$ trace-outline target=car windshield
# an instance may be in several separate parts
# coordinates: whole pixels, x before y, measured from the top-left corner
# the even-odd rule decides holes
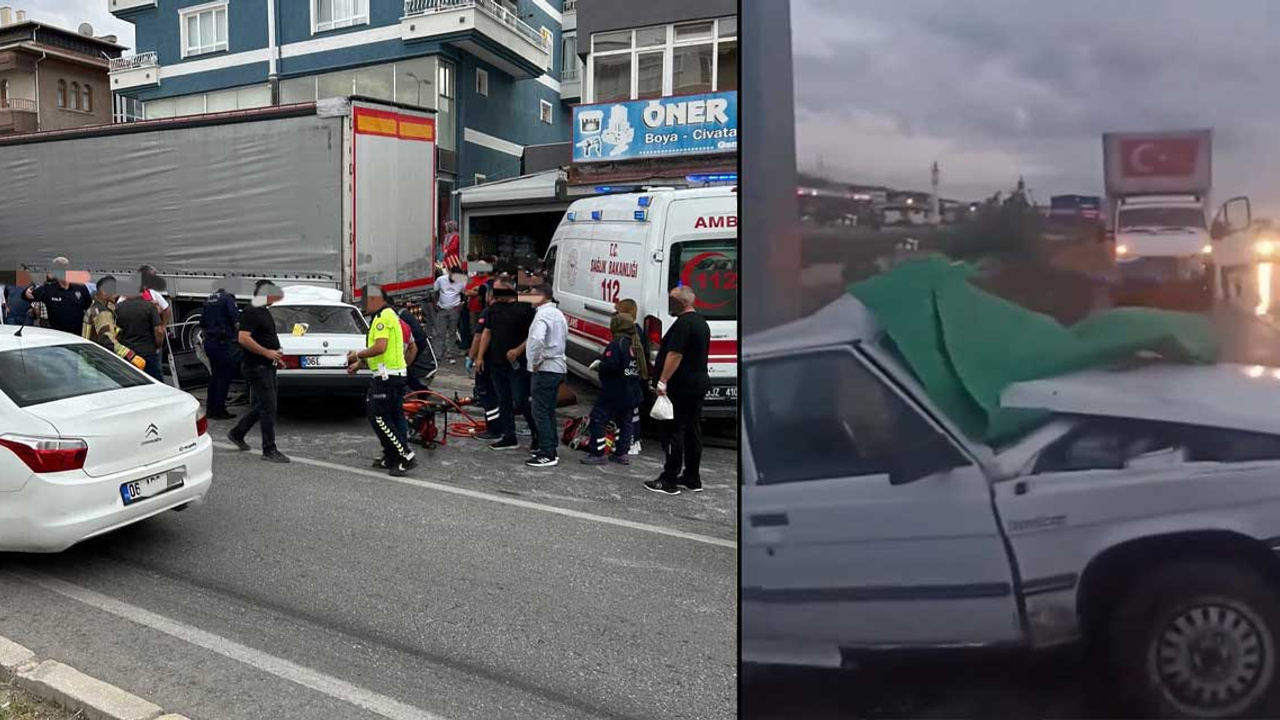
[[[299,324],[304,325],[308,334],[324,333],[329,334],[365,334],[368,327],[356,309],[344,306],[309,306],[297,305],[281,306],[277,305],[270,308],[278,334],[292,334],[295,326]]]
[[[1185,208],[1152,207],[1122,210],[1119,217],[1119,229],[1144,228],[1191,228],[1202,229],[1206,228],[1204,213],[1197,208]]]
[[[0,390],[19,406],[24,407],[70,398],[149,384],[151,380],[129,366],[122,360],[97,345],[78,343],[69,345],[45,346],[22,350],[0,351]]]

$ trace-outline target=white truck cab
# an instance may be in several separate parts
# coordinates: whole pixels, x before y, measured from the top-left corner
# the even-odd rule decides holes
[[[742,659],[746,662],[836,666],[882,651],[1002,648],[1040,649],[1087,639],[1109,648],[1119,686],[1131,691],[1140,709],[1161,717],[1222,717],[1274,710],[1280,689],[1280,422],[1280,370],[1235,366],[1149,366],[1121,371],[1095,371],[1015,384],[1002,393],[1002,406],[1050,411],[1047,422],[1008,445],[995,448],[967,437],[939,411],[882,336],[874,317],[850,295],[805,319],[746,339],[743,357],[741,532]]]
[[[681,283],[693,288],[697,296],[696,308],[707,320],[712,334],[709,356],[710,388],[703,414],[707,417],[733,417],[737,408],[738,269],[737,188],[724,186],[695,189],[652,188],[647,191],[596,196],[576,201],[565,214],[552,239],[546,258],[556,300],[567,319],[570,332],[566,352],[572,372],[597,383],[599,378],[588,368],[610,341],[609,322],[618,301],[631,298],[639,305],[639,321],[650,343],[651,357],[656,355],[662,336],[675,320],[668,310],[668,292]]]

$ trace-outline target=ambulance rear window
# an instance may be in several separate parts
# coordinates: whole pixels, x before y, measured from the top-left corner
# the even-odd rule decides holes
[[[668,284],[668,290],[682,284],[692,287],[697,295],[696,309],[708,320],[736,320],[738,316],[738,248],[736,239],[715,239],[677,243],[673,245],[671,269]]]

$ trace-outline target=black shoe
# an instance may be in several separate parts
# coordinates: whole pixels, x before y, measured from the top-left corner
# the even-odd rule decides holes
[[[205,418],[213,420],[228,420],[235,419],[238,415],[224,411],[219,413],[207,413]]]
[[[379,458],[371,463],[371,468],[376,469],[380,469],[385,470],[389,467],[386,458]]]
[[[416,467],[416,462],[404,462],[402,461],[397,463],[389,468],[389,475],[392,477],[403,477],[414,467]]]
[[[243,437],[238,436],[233,432],[229,432],[226,437],[233,444],[241,451],[248,451],[252,449],[245,441]]]
[[[550,458],[540,454],[536,454],[525,461],[525,465],[530,467],[539,468],[556,467],[559,463],[559,458]]]
[[[690,479],[681,477],[676,480],[676,485],[684,488],[692,492],[698,493],[704,489],[700,479]]]
[[[519,441],[515,439],[503,439],[489,445],[490,448],[494,450],[504,450],[518,448],[520,445]]]
[[[290,458],[276,450],[267,452],[262,455],[262,459],[265,461],[280,464],[286,464],[291,462]]]
[[[669,483],[659,480],[646,481],[643,485],[647,489],[654,492],[670,495],[678,495],[681,491],[679,487],[672,483]]]

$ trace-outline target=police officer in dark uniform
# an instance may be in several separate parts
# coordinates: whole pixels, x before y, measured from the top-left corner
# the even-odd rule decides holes
[[[203,333],[203,346],[209,362],[211,375],[208,387],[207,408],[207,417],[216,420],[234,419],[237,415],[227,412],[226,402],[238,356],[236,339],[239,317],[239,310],[235,302],[234,279],[228,276],[214,283],[214,292],[208,296],[203,306],[200,323]]]

